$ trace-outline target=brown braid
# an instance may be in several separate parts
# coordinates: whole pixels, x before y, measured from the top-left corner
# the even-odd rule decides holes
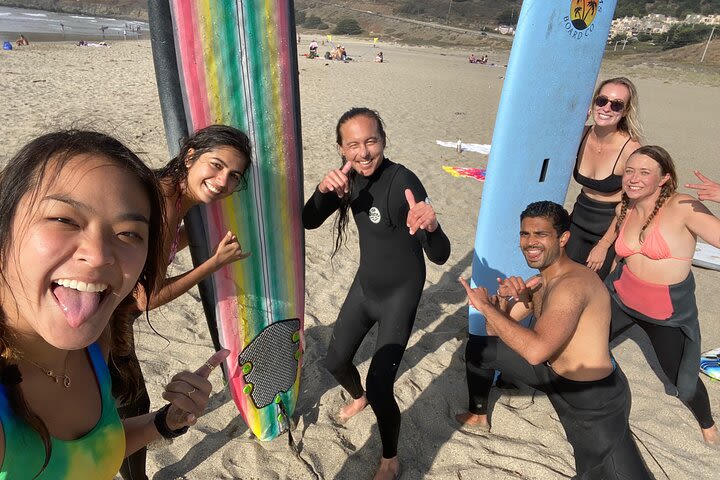
[[[615,228],[616,235],[619,231],[626,217],[629,204],[629,198],[625,192],[622,193],[621,208],[620,213],[619,213]]]
[[[658,198],[655,203],[655,206],[652,212],[648,217],[639,234],[639,241],[642,246],[643,243],[643,235],[646,229],[652,221],[655,216],[660,209],[664,204],[669,197],[673,194],[673,188],[667,183],[661,187],[661,192]]]

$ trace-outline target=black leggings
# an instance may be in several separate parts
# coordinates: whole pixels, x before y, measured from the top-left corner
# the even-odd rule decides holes
[[[392,296],[381,301],[368,298],[363,292],[357,278],[351,287],[334,327],[325,362],[327,369],[354,399],[360,399],[364,393],[359,373],[352,361],[363,339],[374,324],[379,323],[375,350],[366,379],[367,399],[376,416],[383,447],[383,458],[391,458],[396,456],[401,420],[400,411],[394,397],[393,387],[396,375],[408,341],[414,322],[419,297],[416,292],[395,291]]]
[[[125,393],[117,387],[121,382],[119,382],[119,369],[134,369],[139,373],[138,395],[131,401],[117,407],[120,418],[124,419],[145,414],[150,412],[150,400],[140,366],[134,351],[130,355],[123,357],[113,359],[108,365],[113,386],[113,395],[116,399]],[[146,460],[147,448],[144,447],[124,459],[120,471],[121,476],[126,480],[148,480],[146,473]]]
[[[649,338],[661,367],[671,384],[676,385],[683,352],[685,335],[681,328],[657,325],[630,317],[613,300],[612,327],[610,339],[613,340],[635,324],[642,328]],[[702,380],[698,377],[695,393],[690,399],[682,400],[694,415],[701,428],[705,429],[714,426],[708,393]]]
[[[548,364],[532,366],[497,337],[490,337],[470,335],[466,350],[466,364],[469,395],[469,410],[476,414],[486,414],[488,410],[488,398],[492,385],[495,369],[511,375],[514,380],[545,392],[554,408],[565,431],[568,441],[573,447],[577,474],[577,478],[585,480],[595,479],[614,480],[628,479],[641,480],[653,478],[647,469],[633,439],[628,421],[631,399],[627,381],[619,366],[606,378],[595,381],[573,381],[557,375]]]

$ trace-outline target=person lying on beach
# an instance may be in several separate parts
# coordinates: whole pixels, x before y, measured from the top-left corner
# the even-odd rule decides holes
[[[635,325],[640,326],[649,338],[661,367],[667,378],[676,388],[677,395],[693,414],[700,427],[704,441],[709,444],[720,445],[720,436],[712,415],[708,391],[699,376],[699,360],[702,348],[694,279],[691,268],[698,236],[715,247],[720,247],[720,222],[701,201],[689,195],[677,193],[677,177],[673,160],[666,150],[658,146],[643,146],[635,151],[627,161],[622,180],[623,198],[617,209],[615,251],[619,261],[605,282],[611,293],[613,310],[611,340]],[[705,188],[710,192],[706,199],[717,201],[717,185],[700,174],[699,178],[704,182],[699,195],[705,196]]]
[[[198,371],[177,373],[164,389],[163,397],[171,403],[152,413],[120,421],[112,394],[106,359],[122,334],[112,317],[114,310],[132,298],[132,291],[139,288],[152,292],[160,271],[157,259],[162,247],[162,204],[155,177],[139,158],[118,141],[101,133],[70,130],[43,135],[21,148],[0,174],[0,405],[0,479],[94,479],[115,477],[124,456],[153,441],[178,436],[194,425],[205,410],[211,390],[208,374],[228,355],[227,349],[214,354]]]
[[[611,317],[610,297],[598,276],[589,269],[569,259],[563,250],[569,238],[570,216],[560,205],[547,201],[529,204],[520,217],[520,247],[528,265],[541,273],[526,282],[517,276],[499,280],[498,294],[492,295],[483,287],[472,288],[460,277],[470,304],[486,318],[489,336],[470,335],[465,352],[470,411],[455,417],[465,427],[490,429],[489,396],[496,369],[516,381],[545,392],[556,412],[574,452],[577,478],[630,479],[638,480],[651,478],[633,439],[628,421],[631,402],[630,392],[625,375],[610,355],[608,341]],[[530,329],[518,322],[533,313],[537,321]]]
[[[354,108],[341,115],[336,127],[337,148],[342,160],[341,167],[328,171],[303,209],[303,226],[308,229],[319,228],[334,212],[338,211],[334,256],[346,240],[349,215],[353,216],[358,230],[360,250],[360,266],[336,321],[325,361],[326,367],[353,399],[339,410],[338,419],[343,424],[370,404],[376,416],[382,444],[382,457],[374,479],[379,480],[397,478],[401,469],[397,454],[401,417],[393,392],[394,381],[412,329],[426,274],[424,252],[433,263],[443,264],[450,256],[450,242],[440,226],[422,183],[411,171],[385,157],[386,136],[382,120],[376,111],[366,108]],[[378,326],[377,341],[364,388],[353,358],[363,339],[376,322]]]
[[[203,263],[188,271],[170,278],[164,278],[168,267],[174,259],[177,252],[188,246],[188,238],[182,220],[189,210],[195,205],[212,203],[224,199],[236,191],[246,188],[246,172],[250,165],[252,156],[250,141],[246,134],[232,127],[221,125],[212,125],[198,131],[183,142],[178,155],[163,167],[155,171],[161,190],[164,207],[164,242],[161,253],[160,285],[149,297],[141,290],[135,291],[136,305],[124,313],[126,323],[132,324],[142,311],[154,309],[175,299],[224,266],[248,257],[250,253],[243,251],[235,234],[228,231],[218,244],[213,255]],[[140,415],[149,411],[150,401],[134,348],[134,342],[130,342],[123,354],[114,356],[110,370],[113,383],[113,393],[121,403],[119,410],[122,416]],[[125,461],[120,471],[125,480],[145,478],[145,452],[143,448]],[[139,381],[129,386],[123,381],[124,371],[134,371]]]

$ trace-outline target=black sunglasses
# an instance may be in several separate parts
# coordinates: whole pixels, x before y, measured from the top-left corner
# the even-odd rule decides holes
[[[594,104],[598,107],[602,108],[610,101],[610,107],[612,111],[617,112],[622,112],[625,107],[625,102],[621,100],[611,100],[607,97],[603,95],[599,95],[594,99]]]

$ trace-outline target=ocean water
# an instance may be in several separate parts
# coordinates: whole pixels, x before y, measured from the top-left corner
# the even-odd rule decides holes
[[[89,39],[100,39],[115,40],[129,38],[149,38],[149,27],[147,22],[133,21],[121,19],[94,17],[17,8],[4,7],[0,6],[0,40],[15,40],[19,34],[25,35],[31,42],[35,40],[66,39],[70,40]]]

